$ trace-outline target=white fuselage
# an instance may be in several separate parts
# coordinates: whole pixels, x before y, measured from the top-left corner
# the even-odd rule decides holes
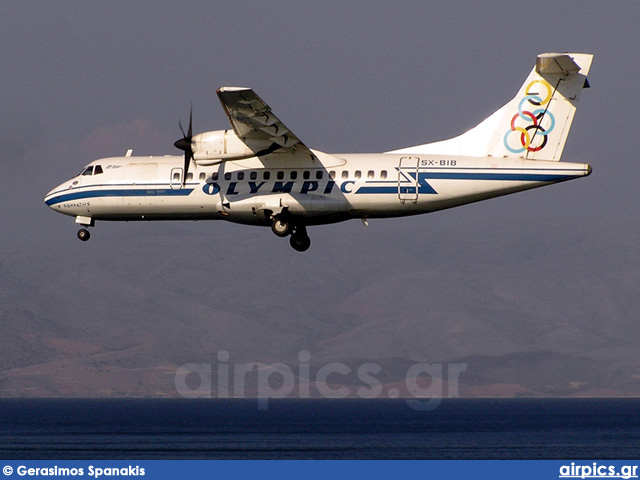
[[[592,169],[586,164],[506,158],[391,154],[357,154],[329,155],[314,150],[317,159],[293,166],[291,162],[274,159],[264,162],[257,157],[207,166],[192,163],[183,184],[183,160],[182,156],[104,158],[93,162],[79,175],[54,188],[45,198],[46,204],[58,212],[92,222],[96,220],[210,220],[221,219],[244,224],[269,226],[273,216],[285,209],[299,224],[314,225],[333,223],[354,218],[376,218],[405,216],[431,212],[588,175]]]
[[[406,216],[436,211],[589,175],[592,169],[588,164],[559,163],[574,116],[580,93],[588,85],[587,76],[593,56],[589,54],[548,53],[537,56],[536,63],[515,97],[472,129],[450,139],[377,154],[347,154],[331,155],[312,150],[286,126],[250,87],[222,87],[215,91],[232,128],[194,134],[191,113],[187,130],[174,144],[185,156],[149,157],[121,157],[96,160],[75,177],[55,188],[45,198],[46,205],[57,211],[72,216],[82,227],[93,226],[96,220],[177,220],[222,219],[242,224],[270,226],[276,236],[287,237],[295,251],[307,251],[311,242],[306,227],[359,218],[363,219]],[[78,231],[78,238],[86,242],[91,235],[85,227]]]

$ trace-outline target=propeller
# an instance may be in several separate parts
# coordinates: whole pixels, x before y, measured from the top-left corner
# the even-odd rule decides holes
[[[192,140],[192,105],[190,111],[189,123],[188,127],[188,131],[185,135],[185,133],[182,125],[179,119],[179,127],[183,136],[184,137],[178,140],[174,143],[175,147],[185,152],[184,155],[184,173],[182,177],[182,187],[186,186],[185,185],[187,175],[190,164],[193,157]]]

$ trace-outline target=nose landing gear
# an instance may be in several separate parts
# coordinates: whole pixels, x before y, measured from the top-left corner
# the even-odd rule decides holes
[[[77,232],[77,236],[80,240],[85,242],[90,239],[90,233],[87,227],[92,227],[95,225],[95,221],[90,217],[80,216],[76,216],[76,223],[83,227]]]
[[[83,228],[79,230],[78,229],[77,236],[81,241],[88,241],[90,238],[90,233],[88,229]]]

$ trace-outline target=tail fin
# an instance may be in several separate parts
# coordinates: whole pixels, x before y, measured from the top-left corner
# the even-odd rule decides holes
[[[511,157],[536,160],[559,161],[572,123],[581,90],[589,87],[587,79],[593,56],[589,54],[546,53],[538,56],[535,66],[516,96],[508,103],[471,130],[455,138],[437,142],[398,150],[387,153],[418,154],[440,154],[445,155]]]

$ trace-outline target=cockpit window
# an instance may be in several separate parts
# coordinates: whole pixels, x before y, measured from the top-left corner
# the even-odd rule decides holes
[[[88,166],[83,169],[77,176],[88,176],[101,174],[103,173],[103,169],[100,165],[96,165],[94,166]]]

